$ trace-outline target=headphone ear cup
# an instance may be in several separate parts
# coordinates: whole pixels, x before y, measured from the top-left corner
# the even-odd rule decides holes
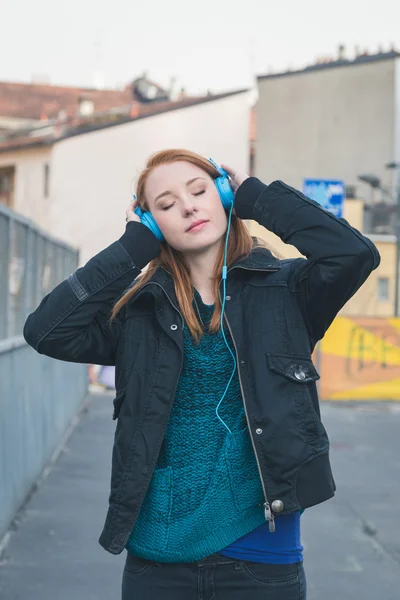
[[[230,210],[234,203],[235,195],[233,191],[229,181],[229,177],[226,171],[222,167],[218,166],[212,158],[209,158],[209,161],[220,174],[221,175],[214,180],[223,206],[226,210]]]
[[[164,241],[164,237],[161,231],[153,217],[150,212],[146,211],[142,211],[139,207],[136,207],[134,211],[140,218],[142,224],[146,226],[160,241]]]
[[[232,189],[227,175],[222,175],[215,179],[215,184],[219,193],[220,198],[223,206],[228,211],[232,206],[234,202],[234,193]]]

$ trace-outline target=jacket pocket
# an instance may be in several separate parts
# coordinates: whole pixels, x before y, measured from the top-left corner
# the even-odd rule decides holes
[[[314,439],[320,435],[319,423],[319,419],[313,404],[310,391],[310,386],[314,386],[320,376],[312,362],[311,358],[294,355],[272,354],[267,354],[267,361],[269,369],[281,376],[285,377],[288,391],[288,397],[293,399],[296,409],[299,426],[306,437]]]
[[[246,429],[229,434],[226,439],[225,454],[226,466],[234,504],[239,512],[249,510],[263,503],[263,493],[261,479],[247,426]]]

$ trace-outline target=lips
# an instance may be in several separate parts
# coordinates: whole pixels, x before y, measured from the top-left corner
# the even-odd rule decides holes
[[[195,227],[204,223],[206,223],[209,221],[204,219],[203,220],[199,220],[193,223],[187,228],[187,232],[191,230]]]

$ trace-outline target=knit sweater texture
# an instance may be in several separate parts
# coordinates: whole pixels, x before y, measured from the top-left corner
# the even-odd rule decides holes
[[[237,370],[218,411],[219,415],[229,428],[231,434],[216,415],[216,408],[225,390],[233,369],[233,358],[226,347],[221,330],[213,334],[207,330],[215,306],[203,304],[199,293],[195,291],[194,303],[204,324],[204,334],[196,345],[188,328],[184,326],[184,360],[165,436],[153,476],[137,520],[127,544],[127,550],[138,556],[160,562],[193,562],[219,551],[265,522],[262,487],[245,415]],[[227,341],[233,351],[233,344],[229,332],[225,330]]]

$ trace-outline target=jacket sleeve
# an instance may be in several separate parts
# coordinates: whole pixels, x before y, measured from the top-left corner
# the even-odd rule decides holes
[[[114,365],[117,345],[123,319],[120,312],[114,321],[109,322],[112,308],[124,291],[140,273],[142,268],[160,252],[160,243],[147,227],[137,222],[132,221],[127,224],[125,232],[121,238],[99,253],[61,283],[43,299],[37,309],[27,317],[23,331],[24,339],[38,352],[57,359],[72,362]]]
[[[300,192],[281,181],[275,181],[267,186],[258,179],[253,177],[245,180],[237,191],[235,202],[236,214],[241,218],[253,219],[280,237],[284,242],[295,246],[306,259],[292,260],[292,272],[290,284],[297,294],[299,305],[308,330],[312,347],[322,338],[338,312],[363,284],[373,270],[377,268],[380,262],[380,255],[372,242],[349,224],[345,219],[336,217]]]

